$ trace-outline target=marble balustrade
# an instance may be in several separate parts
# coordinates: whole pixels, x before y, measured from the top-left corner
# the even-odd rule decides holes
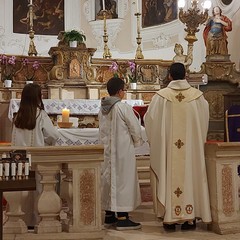
[[[41,220],[35,228],[34,233],[27,232],[26,224],[21,219],[22,213],[20,204],[24,199],[24,195],[20,196],[17,192],[10,206],[11,211],[8,214],[8,220],[4,226],[4,239],[24,239],[53,239],[54,235],[56,239],[102,239],[104,234],[101,228],[100,185],[100,165],[103,159],[103,147],[96,145],[94,146],[54,147],[36,148],[26,148],[32,155],[33,167],[39,172],[42,177],[41,182],[43,189],[38,202],[38,209]],[[240,211],[238,191],[239,187],[239,180],[237,168],[240,163],[240,143],[207,143],[205,150],[210,196],[211,208],[213,220],[211,227],[213,231],[219,234],[227,234],[240,232]],[[69,209],[67,216],[67,221],[63,223],[59,221],[59,216],[61,208],[61,200],[55,190],[56,180],[55,175],[61,170],[64,172],[65,176],[61,183],[61,196],[67,201]],[[1,147],[0,154],[11,150],[11,147]]]
[[[25,199],[25,192],[11,192],[11,194],[5,192],[9,205],[7,212],[7,220],[3,227],[4,239],[103,239],[104,233],[102,229],[101,208],[100,183],[100,166],[103,159],[103,147],[100,145],[95,145],[91,146],[40,147],[23,147],[18,149],[25,149],[31,154],[32,160],[32,167],[41,177],[40,183],[42,186],[42,191],[39,195],[37,203],[38,214],[40,218],[40,222],[36,225],[33,232],[29,232],[25,222],[20,218],[25,214],[22,210],[22,204]],[[60,212],[62,208],[62,197],[67,202],[68,208],[66,221],[60,221]],[[57,183],[56,176],[61,170],[64,172],[64,177],[60,183],[61,189],[61,198],[56,191],[56,185]],[[8,152],[17,149],[12,147],[0,147],[0,154]]]
[[[240,142],[222,142],[220,143],[207,143],[205,150],[209,188],[210,196],[211,210],[213,221],[211,225],[211,229],[215,232],[221,234],[240,233],[240,209],[239,186],[238,165],[240,165]]]

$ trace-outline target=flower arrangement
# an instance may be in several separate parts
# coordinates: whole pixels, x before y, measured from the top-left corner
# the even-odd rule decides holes
[[[131,83],[137,83],[136,69],[136,65],[135,62],[131,61],[128,61],[129,66],[131,74],[128,74],[130,84]]]
[[[83,31],[81,29],[80,31],[76,30],[72,29],[74,30],[64,32],[64,39],[68,42],[72,41],[83,42],[86,40],[86,37]]]
[[[118,66],[117,62],[115,62],[113,61],[110,66],[109,69],[112,73],[113,71],[113,76],[117,78],[118,77],[119,77],[117,72],[118,70]]]
[[[40,65],[38,61],[37,60],[33,62],[30,62],[29,59],[25,58],[24,58],[22,62],[23,62],[23,66],[25,66],[26,70],[26,77],[25,75],[26,81],[33,81],[35,77],[35,73],[37,69],[38,69]],[[31,65],[31,69],[30,67]]]
[[[16,60],[16,56],[13,56],[9,57],[5,55],[0,55],[0,62],[1,68],[2,80],[13,80],[13,76],[15,75],[16,68],[15,70]]]

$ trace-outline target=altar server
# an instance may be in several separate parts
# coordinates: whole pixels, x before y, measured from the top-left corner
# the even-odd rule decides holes
[[[128,212],[132,211],[141,204],[140,192],[136,164],[135,151],[134,147],[142,145],[143,141],[141,135],[141,126],[133,111],[132,107],[126,103],[121,102],[125,94],[125,84],[123,80],[119,78],[111,78],[107,84],[107,89],[110,96],[108,97],[104,97],[101,101],[101,108],[99,114],[99,121],[100,141],[104,146],[104,162],[102,168],[102,204],[104,211],[106,209],[105,224],[112,224],[116,223],[116,230],[122,230],[137,229],[141,228],[141,224],[133,222],[129,218]],[[115,214],[117,211],[117,219]]]
[[[13,146],[37,146],[54,145],[59,135],[56,129],[53,125],[51,120],[47,114],[44,110],[44,106],[42,100],[41,88],[38,84],[30,83],[31,84],[26,84],[22,92],[21,100],[19,109],[16,115],[13,120],[12,143]]]
[[[59,135],[56,129],[53,125],[51,120],[47,114],[44,110],[44,106],[42,100],[41,88],[38,84],[30,83],[31,84],[26,84],[22,92],[19,110],[13,120],[12,138],[11,142],[12,146],[28,146],[41,147],[47,145],[54,145]],[[41,178],[39,174],[36,174],[37,189],[34,195],[30,192],[28,192],[28,197],[26,201],[23,205],[23,210],[26,215],[25,220],[28,226],[33,226],[38,223],[37,210],[34,210],[34,202],[36,202],[38,194],[42,191],[42,187],[39,182]],[[34,211],[34,215],[32,214]]]
[[[153,189],[154,209],[158,217],[163,218],[164,228],[168,230],[174,230],[177,223],[181,225],[182,230],[194,229],[196,226],[196,218],[201,218],[203,222],[208,223],[212,221],[210,209],[209,194],[204,153],[204,144],[207,136],[209,117],[209,106],[201,91],[190,86],[185,77],[185,66],[181,63],[173,63],[170,68],[170,82],[167,87],[158,91],[152,99],[145,117],[145,127],[150,146],[151,184]]]

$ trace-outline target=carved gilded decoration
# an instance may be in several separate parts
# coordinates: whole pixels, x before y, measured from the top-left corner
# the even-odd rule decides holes
[[[223,207],[222,205],[223,212],[225,215],[226,216],[231,216],[234,211],[234,207],[233,190],[233,171],[230,165],[225,164],[222,169],[222,195]]]
[[[81,206],[80,213],[81,219],[84,225],[89,225],[93,223],[95,219],[95,207],[96,209],[95,202],[95,180],[96,182],[95,176],[94,169],[85,169],[80,175],[80,201],[79,206]]]
[[[145,92],[141,94],[142,100],[145,102],[150,102],[155,93],[154,91],[154,93],[152,92],[146,93],[148,92]]]
[[[89,82],[94,81],[95,78],[93,69],[90,66],[91,58],[96,50],[92,48],[86,48],[86,45],[84,43],[80,43],[77,48],[73,48],[63,45],[64,46],[53,47],[49,50],[49,54],[53,59],[55,63],[55,67],[51,69],[51,75],[50,73],[51,80],[62,80],[64,83],[71,84],[79,83],[86,84]]]
[[[6,92],[2,92],[2,99],[5,101],[10,101],[11,97],[11,92],[9,91],[4,91]]]
[[[210,120],[219,120],[224,119],[224,98],[223,94],[227,93],[226,92],[225,90],[209,90],[211,89],[204,91],[204,95],[207,100],[209,104],[210,114]]]
[[[81,71],[81,66],[78,60],[77,59],[73,59],[70,61],[69,68],[69,78],[82,78],[80,71]]]
[[[225,81],[229,81],[233,83],[235,83],[239,81],[234,76],[234,63],[232,62],[206,62],[202,64],[203,72],[207,74],[208,75],[208,79],[212,81],[217,81],[221,80]],[[238,77],[239,79],[239,76]]]

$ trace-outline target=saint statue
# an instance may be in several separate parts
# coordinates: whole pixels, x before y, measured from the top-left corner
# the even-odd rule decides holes
[[[203,37],[205,42],[206,48],[206,55],[213,55],[215,54],[226,55],[228,54],[228,50],[227,45],[228,44],[227,40],[227,36],[226,32],[231,31],[232,29],[232,23],[230,19],[223,15],[222,16],[222,11],[220,7],[216,6],[217,7],[214,7],[212,12],[213,16],[209,18],[206,24],[206,26],[203,33]]]

